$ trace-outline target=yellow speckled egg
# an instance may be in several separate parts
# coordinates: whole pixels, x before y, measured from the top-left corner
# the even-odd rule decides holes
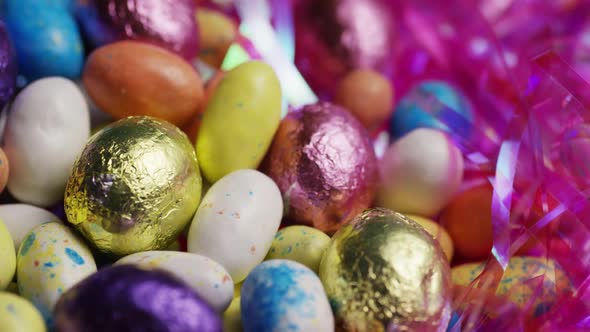
[[[430,234],[437,240],[444,252],[446,257],[451,261],[453,256],[454,250],[453,243],[449,234],[444,228],[434,221],[430,219],[414,215],[407,215],[407,217],[413,220],[419,224]]]
[[[322,256],[324,252],[330,243],[330,237],[324,233],[314,228],[306,226],[289,226],[278,231],[275,236],[270,249],[265,259],[267,260],[274,259],[286,259],[296,261],[305,265],[317,274]]]
[[[13,241],[9,232],[2,220],[0,220],[0,290],[6,289],[11,282],[14,276],[16,268],[16,256]]]
[[[87,245],[67,227],[54,221],[36,226],[25,238],[19,249],[17,260],[17,278],[20,294],[34,304],[44,317],[50,327],[52,324],[52,310],[59,297],[71,287],[97,270],[96,263]]]
[[[45,332],[46,330],[45,324],[41,315],[37,309],[27,300],[17,295],[6,292],[0,292],[0,331],[13,332]]]
[[[251,61],[243,64],[226,73],[206,108],[196,142],[196,148],[204,178],[213,183],[233,171],[240,169],[255,169],[262,160],[271,143],[280,122],[281,104],[281,89],[279,81],[272,68],[263,62]]]
[[[571,291],[571,286],[570,281],[561,267],[552,260],[548,260],[544,258],[530,257],[523,256],[521,257],[512,257],[502,277],[495,294],[499,296],[507,295],[510,301],[520,306],[525,306],[533,295],[538,297],[533,305],[533,311],[536,316],[546,312],[554,302],[557,297],[567,292]],[[456,266],[451,271],[453,283],[458,286],[467,286],[479,276],[485,267],[485,263],[469,263]],[[531,279],[540,277],[544,275],[544,285],[543,289],[551,291],[534,295],[537,291],[535,283],[526,283]]]
[[[228,309],[224,312],[223,317],[224,331],[229,332],[242,332],[243,330],[241,320],[241,307],[240,305],[241,297],[237,295],[232,301]]]

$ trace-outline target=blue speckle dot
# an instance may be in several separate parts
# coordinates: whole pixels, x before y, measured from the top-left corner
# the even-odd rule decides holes
[[[249,196],[253,196],[253,191],[250,191],[248,192]]]
[[[65,251],[66,255],[68,256],[71,261],[78,265],[83,265],[85,261],[84,260],[76,251],[70,248],[66,248]]]
[[[219,288],[219,284],[214,284],[214,288],[217,288],[215,289]]]
[[[51,273],[50,276],[51,279],[55,278],[55,274],[53,273]]]
[[[25,256],[27,254],[31,247],[33,245],[36,238],[36,237],[35,233],[31,233],[25,240],[22,244],[21,246],[20,253],[21,256]]]
[[[12,314],[15,314],[16,312],[16,310],[13,304],[8,304],[6,307],[6,311]]]
[[[54,264],[51,262],[46,262],[45,264],[44,262],[44,267],[54,267]]]

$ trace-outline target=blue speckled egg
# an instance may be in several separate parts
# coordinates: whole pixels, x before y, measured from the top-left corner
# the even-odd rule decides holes
[[[305,266],[294,261],[278,259],[266,261],[256,267],[248,276],[241,289],[241,316],[244,332],[268,332],[301,331],[330,332],[334,331],[334,321],[329,302],[320,280],[314,272]]]
[[[440,129],[449,132],[453,130],[458,134],[462,136],[467,136],[470,132],[473,120],[472,112],[464,96],[453,87],[447,83],[440,81],[424,81],[416,86],[407,93],[398,103],[391,119],[390,126],[390,132],[393,138],[398,138],[406,134],[415,129],[422,127]],[[441,119],[446,118],[457,126],[454,128],[449,128]]]
[[[20,73],[30,80],[51,76],[62,76],[70,78],[78,78],[83,67],[84,51],[80,34],[74,18],[70,12],[67,0],[54,1],[4,0],[4,17],[8,32],[15,46]]]
[[[14,54],[14,49],[8,35],[5,24],[1,19],[0,21],[0,110],[6,102],[8,102],[14,93],[15,89],[17,71],[17,67]]]

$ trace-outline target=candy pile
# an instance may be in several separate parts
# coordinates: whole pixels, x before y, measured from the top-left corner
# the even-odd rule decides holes
[[[61,332],[112,331],[204,332],[229,331],[590,331],[590,206],[588,202],[590,147],[590,5],[588,1],[273,0],[208,1],[204,0],[4,0],[0,2],[0,218],[0,331]]]

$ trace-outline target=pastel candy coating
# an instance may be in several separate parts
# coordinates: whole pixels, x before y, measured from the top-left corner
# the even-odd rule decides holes
[[[27,236],[21,245],[17,258],[17,277],[20,294],[34,304],[42,314],[49,326],[53,324],[52,312],[55,304],[63,293],[83,279],[97,271],[97,267],[93,257],[86,244],[67,227],[59,223],[51,222],[36,226]]]
[[[425,128],[421,128],[411,132],[395,142],[389,147],[379,165],[380,171],[380,178],[377,196],[377,206],[388,208],[402,213],[415,214],[423,216],[432,216],[439,212],[449,201],[460,185],[463,177],[463,160],[461,152],[442,131]]]
[[[4,224],[0,218],[0,291],[1,291],[7,288],[11,282],[14,276],[16,269],[16,254],[11,236],[7,228]]]
[[[201,165],[201,169],[206,179],[213,183],[233,171],[241,169],[256,169],[270,146],[280,121],[281,105],[281,88],[277,77],[270,65],[257,61],[252,61],[243,64],[226,73],[206,107],[196,141],[196,149]]]
[[[218,263],[206,257],[192,253],[168,251],[147,251],[129,255],[119,260],[116,264],[134,264],[145,268],[165,270],[180,279],[190,286],[206,301],[218,312],[222,312],[229,306],[234,294],[234,283],[227,271]]]
[[[82,69],[84,58],[84,50],[81,38],[76,22],[66,7],[47,5],[45,1],[38,1],[6,0],[4,6],[4,17],[7,28],[16,50],[20,72],[30,80],[51,76],[64,76],[70,78],[78,77]]]
[[[330,244],[330,237],[324,233],[314,228],[306,226],[288,226],[278,231],[275,236],[270,249],[265,260],[276,259],[286,259],[298,262],[306,266],[317,273],[322,256],[324,252]]]
[[[315,273],[300,263],[287,260],[271,260],[262,263],[253,270],[243,284],[241,299],[241,316],[243,327],[245,332],[296,331],[305,331],[330,332],[334,331],[334,322],[329,302],[320,280]]]
[[[11,172],[7,187],[11,194],[20,201],[40,206],[50,206],[63,198],[65,185],[75,160],[84,147],[90,133],[90,124],[88,107],[81,90],[71,81],[57,76],[38,80],[29,85],[16,97],[8,116],[4,138],[4,150],[11,164]]]
[[[453,111],[457,113],[456,116],[463,118],[458,134],[466,135],[470,132],[473,119],[473,115],[471,110],[464,97],[454,88],[445,82],[437,81],[425,81],[416,86],[405,96],[400,100],[395,109],[390,121],[390,132],[393,137],[399,138],[413,130],[419,128],[433,128],[446,131],[450,131],[447,125],[440,121],[438,117],[442,111]]]
[[[0,331],[13,332],[46,332],[46,327],[42,317],[38,310],[27,300],[15,294],[0,291]]]
[[[224,266],[236,283],[242,281],[252,269],[264,259],[271,245],[273,237],[278,229],[282,217],[283,207],[281,196],[277,186],[269,177],[255,170],[239,170],[227,175],[213,185],[204,197],[192,221],[187,240],[188,251],[194,253],[209,257]]]
[[[14,242],[15,252],[17,252],[22,242],[26,236],[32,229],[41,224],[48,222],[63,222],[56,215],[44,209],[32,205],[24,204],[2,204],[0,207],[0,218],[6,226]]]
[[[241,297],[237,295],[232,301],[229,307],[224,313],[223,317],[224,329],[225,332],[242,332],[243,330],[241,320],[241,305],[240,307]]]

